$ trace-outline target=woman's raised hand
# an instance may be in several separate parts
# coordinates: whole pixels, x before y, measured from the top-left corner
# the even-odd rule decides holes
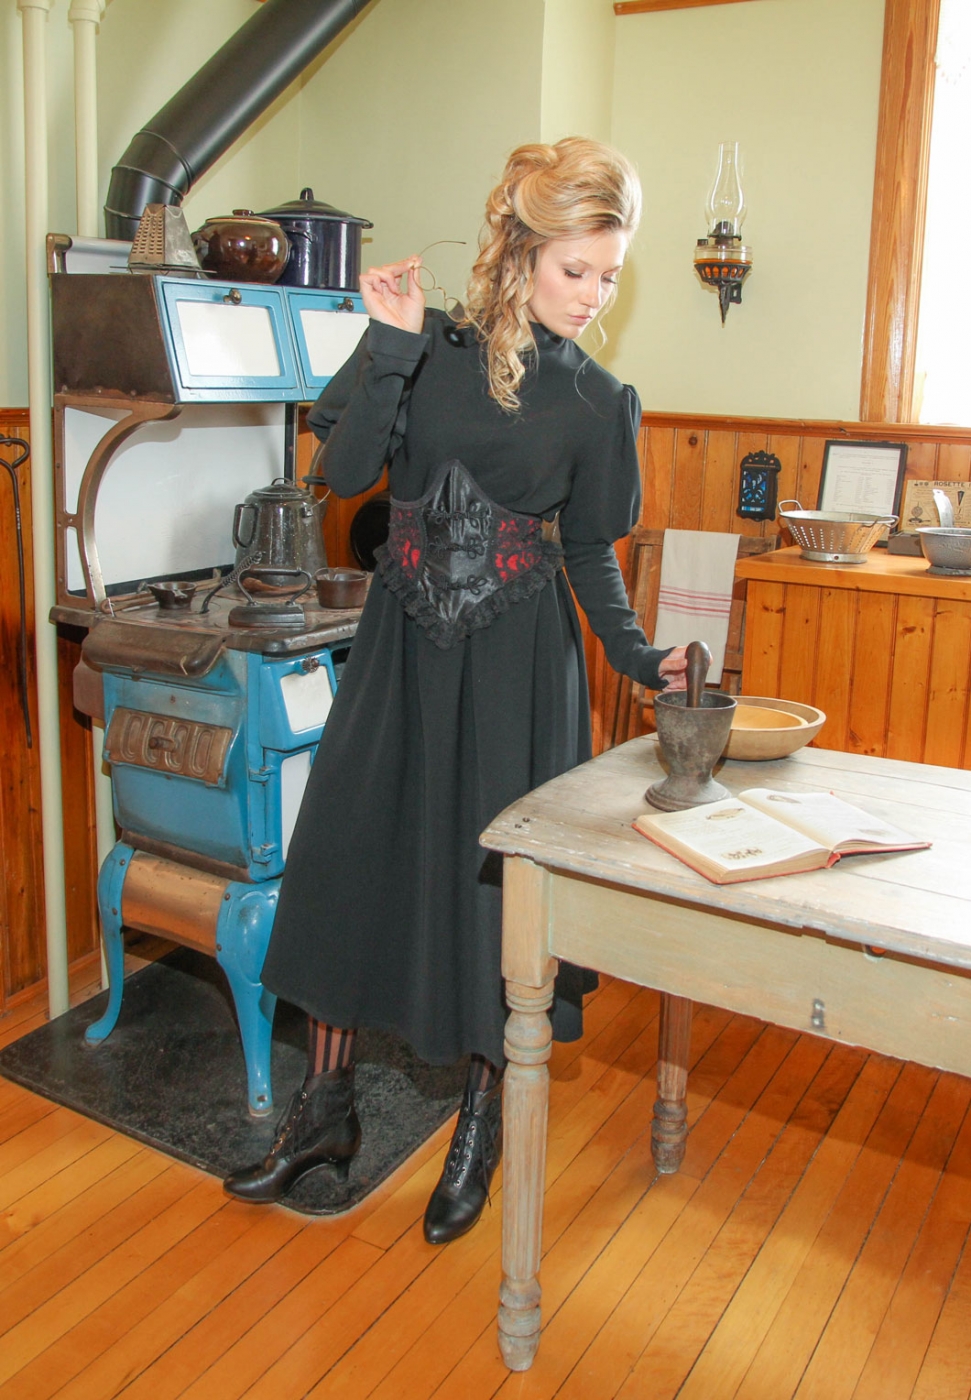
[[[404,330],[419,333],[423,330],[425,297],[418,280],[418,269],[422,263],[420,257],[414,256],[380,267],[370,268],[360,276],[360,292],[369,316],[373,319]]]

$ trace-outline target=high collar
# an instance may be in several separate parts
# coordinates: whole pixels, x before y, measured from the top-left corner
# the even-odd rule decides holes
[[[538,349],[559,347],[564,344],[565,338],[552,332],[541,323],[535,322],[529,322],[530,328],[532,332]]]

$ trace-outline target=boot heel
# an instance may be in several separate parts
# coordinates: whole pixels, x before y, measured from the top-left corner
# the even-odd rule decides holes
[[[279,1201],[303,1176],[321,1166],[333,1165],[342,1181],[347,1179],[351,1159],[360,1145],[360,1126],[353,1105],[354,1066],[326,1072],[306,1081],[294,1095],[287,1112],[279,1123],[275,1140],[263,1161],[233,1173],[224,1181],[224,1188],[229,1195],[254,1203]]]

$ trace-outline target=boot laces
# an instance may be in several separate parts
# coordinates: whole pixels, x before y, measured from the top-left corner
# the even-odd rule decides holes
[[[491,1174],[488,1162],[496,1156],[496,1134],[484,1108],[478,1113],[463,1105],[443,1172],[443,1179],[453,1185],[458,1185],[475,1171],[481,1176],[482,1183],[491,1202]]]
[[[279,1153],[296,1131],[299,1122],[310,1096],[304,1087],[300,1087],[293,1095],[286,1111],[277,1126],[275,1136],[270,1151],[270,1156]]]

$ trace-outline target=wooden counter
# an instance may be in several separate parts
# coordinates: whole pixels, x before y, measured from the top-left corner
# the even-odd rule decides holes
[[[742,693],[791,699],[813,704],[824,710],[829,719],[815,742],[817,747],[971,769],[971,578],[930,577],[926,560],[874,550],[862,565],[820,564],[803,558],[797,546],[737,562],[737,576],[748,581]]]

